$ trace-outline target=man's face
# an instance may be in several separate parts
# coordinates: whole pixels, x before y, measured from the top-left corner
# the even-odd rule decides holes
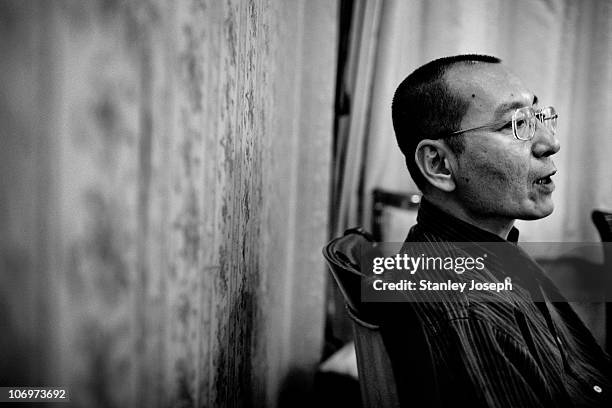
[[[554,209],[552,198],[554,183],[547,178],[557,170],[550,156],[559,150],[559,141],[539,121],[533,139],[528,141],[519,140],[514,137],[511,125],[504,128],[497,127],[471,131],[464,134],[464,151],[457,157],[455,173],[456,193],[466,212],[474,218],[509,220],[520,219],[538,219],[549,215]],[[502,65],[485,63],[458,67],[447,74],[447,81],[462,97],[471,102],[461,124],[462,129],[474,127],[511,118],[517,108],[528,106],[537,107],[537,98],[513,75]]]

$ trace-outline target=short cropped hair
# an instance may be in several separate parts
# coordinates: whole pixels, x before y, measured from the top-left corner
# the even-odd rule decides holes
[[[406,77],[398,87],[395,93],[392,104],[392,119],[398,145],[405,157],[407,167],[417,186],[423,191],[427,183],[416,164],[415,157],[415,151],[419,142],[424,139],[434,139],[457,130],[469,106],[469,102],[456,93],[445,80],[446,73],[453,67],[460,64],[469,65],[483,63],[500,63],[501,59],[486,55],[469,54],[446,57],[434,60],[420,67]],[[461,153],[463,149],[463,135],[450,137],[446,140],[450,148],[456,153]]]

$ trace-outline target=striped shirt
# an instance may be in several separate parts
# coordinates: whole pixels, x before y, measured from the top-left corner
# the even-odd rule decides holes
[[[406,241],[413,250],[443,257],[451,256],[456,252],[455,243],[500,243],[507,246],[503,262],[490,252],[486,270],[477,272],[484,281],[503,281],[507,276],[513,279],[515,289],[510,292],[468,293],[450,302],[435,298],[443,295],[437,292],[426,292],[421,296],[432,296],[420,302],[386,305],[386,317],[396,325],[398,313],[414,313],[422,327],[429,353],[428,364],[436,395],[427,405],[462,407],[587,407],[612,406],[610,402],[612,365],[610,359],[597,344],[590,332],[539,266],[515,244],[518,238],[518,230],[512,229],[508,241],[447,214],[425,200],[421,204],[416,224],[410,231]],[[386,346],[397,350],[391,354],[398,355],[397,349],[405,346],[410,337],[406,336],[404,340]],[[512,251],[512,261],[508,263],[507,251]],[[410,403],[410,396],[404,396],[403,400]],[[473,272],[468,279],[476,277]]]

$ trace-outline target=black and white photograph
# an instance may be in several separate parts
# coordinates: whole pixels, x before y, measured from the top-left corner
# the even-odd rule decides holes
[[[289,407],[350,408],[551,408],[612,407],[612,0],[0,0],[0,404],[8,406],[111,408]]]

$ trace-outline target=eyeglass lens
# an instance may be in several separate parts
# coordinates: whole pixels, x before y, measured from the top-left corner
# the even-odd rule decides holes
[[[529,140],[534,137],[536,126],[536,120],[539,120],[549,132],[556,133],[557,117],[556,112],[553,107],[548,107],[536,112],[533,108],[529,107],[528,108],[518,109],[513,116],[513,130],[516,137],[521,140]]]
[[[547,107],[542,109],[540,119],[548,130],[554,134],[556,132],[558,115],[553,107]]]

